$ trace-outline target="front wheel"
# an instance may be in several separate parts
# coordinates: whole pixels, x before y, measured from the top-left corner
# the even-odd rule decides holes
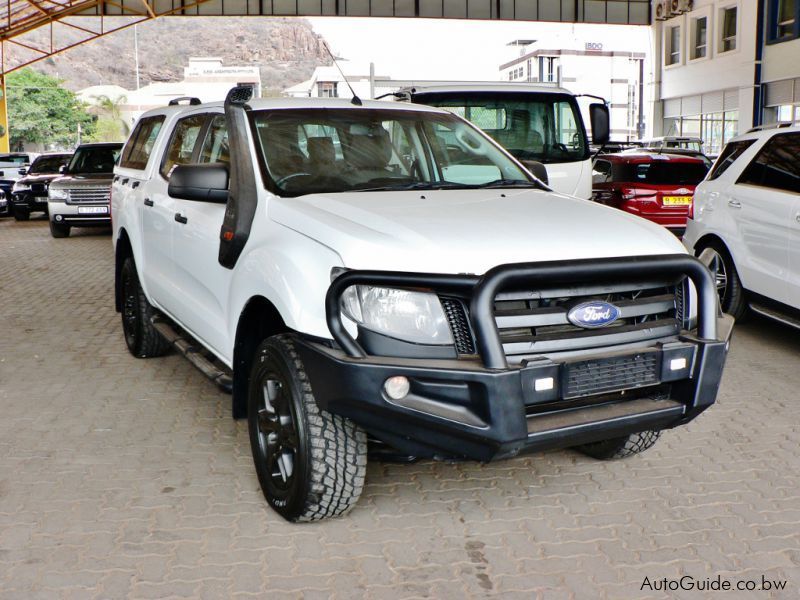
[[[64,225],[58,224],[52,221],[49,222],[50,230],[51,234],[53,238],[65,238],[69,236],[70,232],[70,225]]]
[[[122,301],[122,324],[126,344],[131,354],[139,358],[147,358],[161,356],[169,350],[170,344],[158,332],[151,321],[156,311],[148,301],[141,286],[133,257],[129,257],[124,260],[120,273]]]
[[[575,447],[579,451],[591,457],[601,460],[610,460],[624,458],[641,453],[653,446],[661,435],[661,431],[648,430],[641,432],[626,436],[585,444]]]
[[[268,338],[256,350],[249,382],[248,403],[248,421],[251,447],[256,471],[264,496],[272,508],[288,521],[311,521],[343,515],[357,503],[363,488],[367,461],[367,438],[365,432],[348,419],[318,409],[303,363],[295,350],[291,336],[281,335]]]

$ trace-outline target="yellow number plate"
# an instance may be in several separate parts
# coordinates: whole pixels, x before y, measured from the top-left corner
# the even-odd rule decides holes
[[[692,196],[665,196],[662,200],[662,205],[690,205],[692,200]]]

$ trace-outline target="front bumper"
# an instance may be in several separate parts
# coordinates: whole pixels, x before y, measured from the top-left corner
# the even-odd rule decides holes
[[[681,255],[666,257],[644,257],[502,266],[480,277],[348,271],[333,281],[327,297],[328,323],[337,345],[332,346],[298,336],[296,344],[316,399],[321,409],[349,418],[374,436],[404,453],[420,457],[464,458],[484,461],[516,455],[521,452],[569,446],[618,437],[644,430],[672,428],[692,420],[715,401],[724,365],[733,318],[719,314],[713,280],[706,267],[694,258]],[[523,280],[542,283],[651,277],[656,270],[674,275],[682,273],[691,278],[698,292],[698,335],[685,331],[678,337],[636,348],[602,350],[562,359],[535,356],[517,365],[508,365],[494,322],[493,305],[497,292]],[[479,355],[472,359],[429,359],[368,356],[342,325],[338,299],[348,286],[366,283],[385,286],[427,288],[438,292],[471,289],[470,319]],[[405,376],[410,384],[409,393],[399,400],[389,398],[384,389],[387,378]]]
[[[47,209],[51,221],[59,224],[82,227],[104,227],[110,225],[111,221],[110,212],[110,207],[108,203],[78,204],[69,204],[65,202],[61,202],[49,200]],[[98,209],[104,209],[105,213],[88,212],[88,210],[96,210]]]
[[[14,209],[18,208],[34,212],[40,211],[44,212],[48,212],[48,204],[47,191],[37,194],[31,191],[23,191],[21,192],[12,193],[10,200],[10,204],[12,204]]]

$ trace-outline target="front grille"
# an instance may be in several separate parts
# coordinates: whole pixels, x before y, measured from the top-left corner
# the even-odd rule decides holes
[[[451,330],[458,354],[475,354],[475,347],[470,328],[463,303],[457,299],[444,297],[440,299]]]
[[[110,196],[110,187],[85,188],[76,188],[68,190],[69,202],[74,203],[108,203]]]
[[[562,289],[500,293],[495,300],[495,317],[504,351],[509,358],[538,353],[576,351],[662,338],[677,334],[681,330],[683,303],[677,292],[681,285],[644,283],[640,284],[620,284],[589,289]],[[579,303],[599,300],[611,303],[620,309],[620,317],[608,326],[592,329],[583,328],[572,324],[567,317],[568,311]]]
[[[659,382],[658,365],[658,352],[650,352],[628,356],[607,358],[578,362],[566,363],[564,367],[563,382],[563,398],[567,399],[571,398],[636,388],[652,385]]]

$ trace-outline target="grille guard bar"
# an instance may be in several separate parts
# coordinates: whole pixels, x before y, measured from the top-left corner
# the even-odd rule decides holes
[[[429,291],[439,294],[453,294],[471,299],[469,306],[469,320],[474,333],[478,352],[487,369],[506,369],[508,365],[494,317],[494,298],[501,290],[522,285],[526,288],[556,284],[588,284],[612,281],[639,281],[662,276],[666,278],[686,276],[695,284],[698,300],[698,334],[701,339],[714,340],[717,336],[716,320],[718,309],[718,297],[713,277],[707,266],[694,257],[684,254],[667,255],[589,259],[569,261],[555,261],[499,265],[489,270],[483,276],[455,275],[359,270],[347,271],[338,276],[331,284],[326,295],[326,318],[329,329],[335,341],[351,358],[366,358],[366,353],[345,328],[341,316],[341,296],[349,286],[360,284]]]

